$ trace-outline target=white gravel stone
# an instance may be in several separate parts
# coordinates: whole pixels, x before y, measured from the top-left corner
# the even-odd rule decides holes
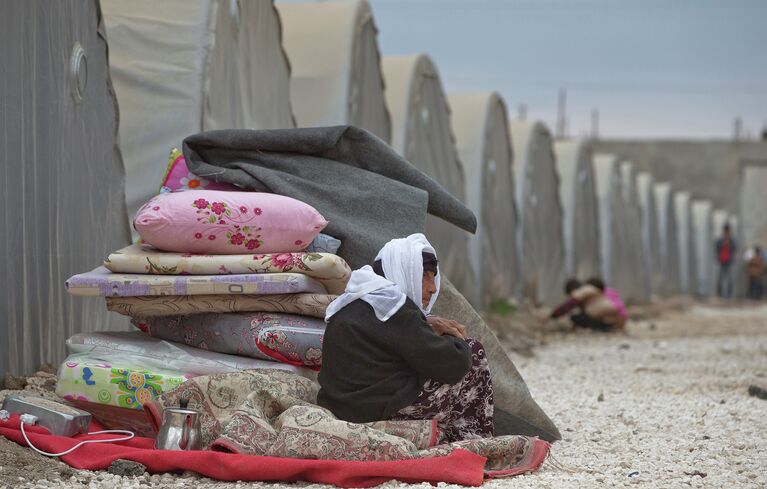
[[[537,349],[534,358],[513,357],[536,399],[561,429],[564,439],[553,446],[552,456],[537,473],[485,482],[485,488],[615,488],[722,487],[767,488],[767,440],[767,401],[748,396],[748,385],[755,384],[767,388],[767,308],[742,305],[727,307],[698,305],[685,312],[667,312],[651,321],[631,322],[625,335],[557,334],[547,338],[547,345]],[[78,471],[78,475],[53,484],[63,488],[151,488],[255,489],[329,488],[320,484],[233,483],[213,481],[190,472],[178,475],[146,475],[133,478],[115,476],[104,472]],[[50,481],[20,481],[13,487],[26,488],[54,487]],[[390,482],[378,487],[392,489],[406,486],[427,489],[432,485]],[[440,483],[440,489],[461,487]]]

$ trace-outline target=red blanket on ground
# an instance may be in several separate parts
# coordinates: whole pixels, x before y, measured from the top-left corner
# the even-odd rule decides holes
[[[87,444],[59,459],[77,469],[97,470],[106,469],[117,459],[131,460],[143,464],[151,473],[176,472],[190,470],[211,478],[227,481],[306,481],[336,485],[342,487],[371,487],[394,479],[408,483],[441,482],[475,486],[482,485],[486,458],[465,450],[455,450],[448,456],[397,461],[369,462],[282,458],[204,451],[166,451],[153,449],[154,439],[137,437],[127,442]],[[25,426],[26,435],[36,447],[44,451],[54,453],[65,451],[84,439],[109,439],[119,435],[81,435],[71,438],[51,435],[45,428],[34,426]],[[14,415],[7,421],[0,421],[0,435],[23,446],[27,445],[20,430],[18,415]],[[90,426],[90,432],[103,429],[95,422]]]

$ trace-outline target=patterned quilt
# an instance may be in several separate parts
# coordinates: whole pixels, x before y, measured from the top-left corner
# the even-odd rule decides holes
[[[187,254],[160,251],[148,245],[138,245],[134,244],[110,254],[104,262],[104,266],[113,272],[118,273],[171,275],[216,275],[239,274],[298,273],[312,278],[323,284],[329,293],[336,294],[343,292],[351,274],[348,264],[337,255],[326,253],[311,253],[307,252],[234,255],[221,255]]]
[[[162,410],[167,406],[178,406],[181,399],[187,399],[189,407],[201,411],[202,441],[204,448],[247,454],[308,459],[368,461],[386,461],[443,456],[457,450],[468,450],[486,458],[485,471],[489,477],[509,476],[536,470],[548,455],[549,443],[535,438],[514,435],[441,444],[441,436],[434,420],[392,421],[358,424],[339,420],[329,411],[316,405],[317,384],[308,379],[284,371],[251,370],[237,373],[199,377],[189,380],[176,389],[158,396],[144,407],[154,426],[158,427],[162,418]]]
[[[336,297],[335,295],[315,294],[246,295],[237,295],[164,296],[114,297],[106,297],[107,310],[136,318],[144,318],[160,316],[170,316],[190,314],[240,312],[274,312],[295,314],[320,318],[324,319],[326,308]]]

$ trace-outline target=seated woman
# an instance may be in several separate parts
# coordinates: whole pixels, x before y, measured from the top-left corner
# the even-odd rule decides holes
[[[414,234],[406,238],[392,240],[380,251],[373,266],[365,266],[353,272],[345,292],[328,306],[326,314],[327,327],[323,341],[323,364],[319,376],[318,404],[333,412],[339,419],[360,423],[384,420],[435,419],[448,441],[493,436],[493,391],[484,348],[478,341],[466,337],[465,328],[456,322],[429,315],[439,291],[440,274],[435,251],[422,234]]]
[[[565,285],[565,291],[568,296],[568,300],[559,306],[551,313],[550,318],[556,318],[561,317],[577,307],[581,311],[570,316],[573,326],[604,332],[623,329],[627,318],[626,311],[617,291],[606,287],[603,281],[597,277],[593,277],[583,284],[576,279],[569,279]]]

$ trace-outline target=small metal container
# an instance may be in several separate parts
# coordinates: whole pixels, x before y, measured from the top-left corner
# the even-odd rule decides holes
[[[200,450],[201,434],[200,419],[201,413],[196,410],[183,407],[177,408],[168,407],[163,410],[163,417],[161,425],[155,441],[155,448],[165,450]]]

